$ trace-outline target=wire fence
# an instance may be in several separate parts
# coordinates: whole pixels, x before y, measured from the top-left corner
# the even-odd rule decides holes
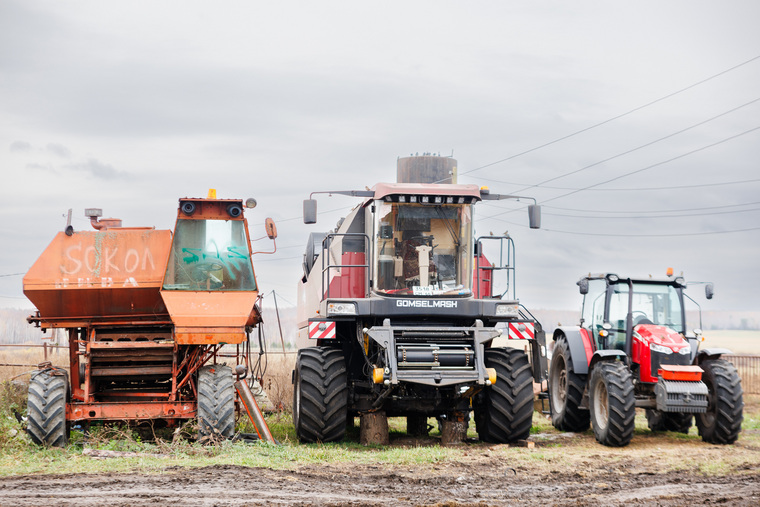
[[[760,394],[760,355],[724,355],[723,358],[729,361],[736,367],[742,381],[742,387],[745,394]],[[40,344],[0,344],[0,348],[43,348],[43,360],[67,364],[53,365],[64,368],[69,366],[66,352],[59,350],[64,349],[68,350],[68,345],[61,345],[44,343]],[[297,350],[267,350],[266,355],[272,355],[293,356],[297,354]],[[234,346],[226,346],[220,352],[220,357],[235,357],[235,351]],[[25,367],[36,368],[37,364],[22,364],[0,363],[0,367]],[[261,352],[257,349],[252,349],[249,354],[257,355]]]

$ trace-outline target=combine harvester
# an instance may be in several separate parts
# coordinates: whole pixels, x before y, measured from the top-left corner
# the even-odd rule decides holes
[[[58,234],[23,278],[24,293],[38,310],[27,320],[44,329],[65,329],[68,335],[70,372],[44,364],[32,374],[29,389],[27,430],[33,441],[41,445],[65,447],[72,425],[103,421],[162,421],[170,425],[197,417],[200,436],[232,437],[235,424],[235,390],[231,367],[217,363],[218,353],[224,344],[235,344],[238,382],[250,368],[249,343],[250,333],[262,320],[257,302],[259,293],[251,260],[250,239],[242,200],[217,199],[213,189],[207,198],[180,198],[175,231],[124,227],[119,219],[98,219],[103,213],[98,209],[85,210],[95,231],[74,231],[70,225]],[[266,219],[266,231],[271,240],[277,236],[273,220]],[[236,383],[244,400],[251,394],[245,382]],[[249,198],[244,207],[253,208],[257,202]]]
[[[475,185],[456,184],[456,162],[453,158],[428,155],[398,159],[397,183],[379,183],[372,190],[323,192],[364,198],[332,232],[310,234],[304,257],[304,274],[298,286],[298,356],[294,374],[294,426],[301,442],[335,442],[344,438],[347,422],[360,415],[362,442],[388,442],[387,416],[406,416],[408,434],[427,435],[429,417],[440,418],[443,443],[461,442],[472,410],[480,439],[491,442],[510,442],[527,438],[532,425],[534,382],[541,384],[547,376],[544,332],[536,320],[514,296],[514,244],[510,236],[473,237],[473,207],[481,201],[519,198],[515,196],[493,194]],[[528,340],[530,355],[521,348],[496,346],[494,341],[499,337]],[[316,223],[316,200],[304,201],[304,223]],[[540,207],[529,205],[530,228],[540,227]],[[486,259],[483,248],[489,241],[500,254],[493,264]],[[505,279],[507,290],[495,294],[494,277]]]

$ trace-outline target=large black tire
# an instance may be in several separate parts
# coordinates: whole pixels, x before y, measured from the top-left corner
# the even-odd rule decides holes
[[[634,430],[635,406],[634,390],[631,372],[624,363],[617,361],[604,361],[595,365],[592,370],[589,387],[589,399],[591,422],[595,437],[603,445],[614,447],[621,447],[629,444]]]
[[[51,375],[49,371],[42,370],[32,373],[28,391],[27,411],[28,415],[27,426],[27,431],[33,442],[39,445],[55,447],[66,447],[69,437],[69,429],[66,419],[66,403],[68,396],[68,381],[66,375]]]
[[[235,395],[231,368],[224,365],[208,365],[200,368],[198,375],[198,407],[197,414],[199,426],[199,438],[233,438],[235,427]]]
[[[549,379],[548,383],[552,416],[552,424],[558,429],[563,431],[582,432],[588,429],[590,424],[589,410],[580,408],[587,379],[587,375],[580,375],[575,373],[566,337],[561,336],[555,343],[549,371]]]
[[[345,436],[347,416],[348,390],[345,360],[341,350],[324,347],[310,347],[299,351],[294,374],[294,391],[293,418],[297,436],[301,442],[305,443],[341,441]]]
[[[475,412],[476,429],[482,441],[500,443],[514,442],[528,437],[532,426],[533,406],[533,376],[527,354],[521,350],[508,348],[490,348],[485,350],[485,366],[496,370],[497,381],[484,389],[482,400]]]
[[[646,409],[646,416],[649,429],[654,432],[665,431],[677,432],[687,434],[692,424],[693,413],[679,413],[663,412],[653,409]]]
[[[708,389],[708,405],[707,412],[695,415],[696,425],[700,434],[705,442],[716,444],[732,444],[737,440],[743,419],[743,392],[739,375],[734,365],[723,359],[706,360],[700,365],[704,371],[702,378]]]

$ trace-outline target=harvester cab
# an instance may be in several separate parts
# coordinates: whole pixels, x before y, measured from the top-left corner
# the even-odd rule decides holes
[[[69,371],[42,364],[32,375],[29,390],[28,431],[33,441],[43,445],[65,446],[71,425],[107,421],[154,421],[174,425],[183,420],[198,418],[200,436],[232,437],[235,423],[235,396],[232,369],[218,360],[223,345],[236,344],[235,350],[224,353],[238,364],[250,367],[249,336],[261,319],[244,207],[254,207],[255,201],[217,199],[214,191],[206,198],[180,198],[175,232],[148,227],[123,227],[119,219],[100,219],[101,209],[86,209],[94,231],[74,231],[70,225],[57,235],[24,277],[24,293],[38,310],[28,321],[46,330],[59,328],[67,331],[69,346]],[[274,224],[267,220],[268,236],[276,235]]]
[[[732,443],[737,438],[742,418],[742,392],[739,378],[733,365],[720,356],[731,352],[726,349],[699,349],[702,329],[687,330],[685,299],[692,299],[685,293],[686,283],[682,277],[673,277],[670,269],[667,278],[624,278],[612,273],[584,276],[578,283],[583,302],[579,327],[559,327],[554,334],[555,345],[550,368],[549,383],[553,423],[559,430],[582,431],[592,424],[597,440],[606,445],[621,446],[629,443],[633,433],[635,408],[645,408],[650,429],[688,432],[694,417],[703,440],[714,443]],[[712,284],[705,284],[706,299],[712,299]]]
[[[491,277],[496,270],[514,268],[488,262],[473,235],[473,205],[483,200],[516,197],[493,194],[475,185],[413,182],[401,176],[404,159],[399,160],[400,183],[379,183],[372,190],[324,192],[364,198],[332,232],[311,234],[304,258],[304,274],[298,286],[299,355],[294,373],[294,422],[301,441],[335,441],[343,438],[347,417],[361,416],[362,434],[371,421],[380,422],[379,434],[387,434],[387,416],[406,416],[410,433],[427,433],[427,417],[440,417],[445,429],[451,421],[462,425],[474,409],[480,437],[492,441],[510,441],[526,437],[531,425],[533,380],[540,382],[546,375],[543,335],[540,325],[516,300],[492,296]],[[527,339],[531,347],[531,358],[521,349],[494,346],[494,340],[503,335]],[[417,169],[420,163],[449,165],[457,163],[452,158],[424,156],[407,161]],[[305,223],[316,223],[316,200],[304,201]],[[531,225],[537,228],[540,215],[537,206],[531,205]],[[433,175],[428,181],[446,180]],[[497,383],[507,391],[491,386]],[[505,246],[512,239],[504,236]]]

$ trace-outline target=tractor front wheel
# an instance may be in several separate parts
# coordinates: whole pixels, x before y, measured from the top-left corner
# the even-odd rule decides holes
[[[485,350],[485,366],[496,369],[497,378],[496,382],[484,390],[482,400],[475,414],[477,432],[482,441],[500,443],[514,442],[528,437],[532,426],[533,406],[533,375],[527,355],[521,350],[509,348],[490,348]]]
[[[343,439],[346,431],[348,394],[347,374],[345,361],[342,350],[323,347],[312,347],[299,350],[294,373],[294,392],[293,417],[296,434],[302,443],[326,442],[335,442]]]
[[[586,375],[580,375],[575,373],[566,336],[561,336],[555,343],[549,371],[549,390],[552,413],[552,424],[558,429],[563,431],[582,432],[588,429],[590,422],[590,417],[588,409],[579,408],[582,400],[586,382]]]
[[[723,359],[711,359],[705,361],[700,365],[704,371],[702,378],[708,389],[708,405],[706,413],[695,414],[696,425],[703,441],[715,444],[731,444],[737,440],[743,418],[743,394],[740,378],[734,365]]]
[[[27,408],[28,416],[27,432],[36,444],[54,447],[66,447],[69,437],[69,426],[66,420],[66,403],[68,396],[68,382],[66,374],[55,375],[49,370],[41,370],[33,373],[29,384]]]
[[[646,416],[649,429],[654,432],[665,431],[679,432],[687,435],[692,424],[692,420],[693,414],[689,413],[676,413],[664,412],[653,409],[646,409]]]
[[[199,426],[199,438],[219,438],[228,439],[234,435],[235,425],[235,395],[231,368],[224,365],[208,365],[200,368],[198,374],[198,407],[197,414]]]
[[[603,445],[614,447],[622,447],[629,444],[634,431],[635,401],[632,377],[630,371],[624,363],[617,361],[603,361],[594,366],[590,377],[589,398],[591,422],[596,439]]]

